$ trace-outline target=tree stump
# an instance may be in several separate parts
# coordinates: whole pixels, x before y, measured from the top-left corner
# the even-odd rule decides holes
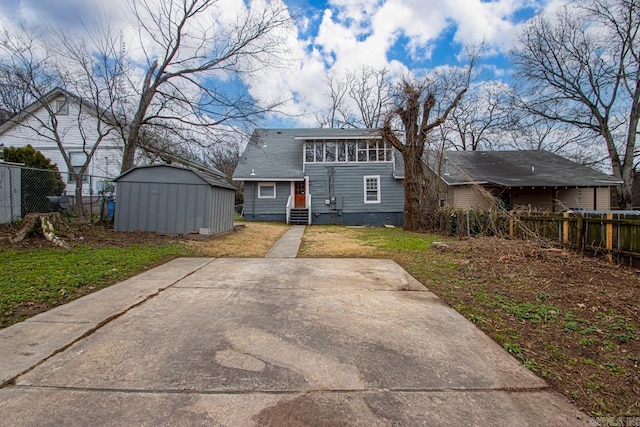
[[[61,218],[59,213],[29,213],[24,217],[20,228],[14,237],[9,239],[13,243],[17,243],[22,241],[30,234],[39,230],[41,231],[44,237],[55,245],[61,247],[68,249],[69,247],[66,242],[57,236],[55,232],[54,224],[60,223]]]

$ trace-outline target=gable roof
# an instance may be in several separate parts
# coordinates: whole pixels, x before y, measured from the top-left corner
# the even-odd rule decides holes
[[[521,150],[519,151],[446,151],[441,177],[447,185],[490,184],[508,188],[518,187],[609,187],[621,184],[621,180],[564,158],[556,154],[540,150]],[[434,169],[435,160],[429,162],[430,168]]]
[[[255,129],[233,175],[233,180],[244,181],[271,180],[291,180],[302,179],[304,175],[303,165],[304,139],[339,139],[362,138],[378,138],[379,134],[377,129],[297,128],[299,129]]]
[[[211,186],[226,188],[235,191],[235,187],[213,173],[207,173],[202,170],[196,170],[180,166],[165,164],[158,165],[136,166],[123,173],[114,179],[115,182],[119,181],[123,178],[135,171],[156,169],[163,168],[167,168],[191,173],[202,180],[205,183]],[[166,180],[163,182],[167,182],[170,180]]]
[[[88,113],[96,117],[96,105],[60,87],[55,87],[40,98],[33,102],[18,113],[8,118],[4,122],[0,122],[0,135],[11,129],[26,118],[35,113],[39,108],[43,108],[43,103],[49,103],[61,96],[78,104],[82,104]],[[100,109],[100,114],[103,115],[103,119],[107,118],[112,121],[114,118],[112,114],[104,109]]]

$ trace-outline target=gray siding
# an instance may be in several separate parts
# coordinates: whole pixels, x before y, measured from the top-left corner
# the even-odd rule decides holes
[[[393,178],[393,163],[355,163],[353,164],[307,164],[305,174],[309,180],[309,191],[312,202],[312,223],[321,224],[332,223],[354,225],[368,224],[373,225],[392,224],[401,225],[404,202],[404,192],[403,181]],[[281,221],[286,220],[286,204],[291,192],[291,181],[276,182],[276,199],[258,199],[258,182],[245,181],[244,192],[244,216],[246,220]],[[380,203],[364,203],[364,176],[380,176]],[[338,198],[334,209],[324,202],[332,196]],[[333,177],[329,172],[333,168]]]
[[[402,212],[404,204],[404,189],[402,180],[398,180],[393,177],[393,163],[368,163],[366,164],[341,164],[333,166],[333,179],[330,178],[330,164],[307,164],[305,174],[309,177],[310,187],[310,193],[312,197],[312,214],[326,214],[335,213],[324,201],[332,196],[342,199],[342,214],[385,212]],[[381,203],[364,203],[364,176],[371,176],[380,175]]]
[[[211,185],[191,171],[165,167],[135,169],[118,180],[115,220],[115,229],[119,231],[132,231],[137,230],[171,234],[184,234],[199,232],[200,228],[208,228],[211,233],[217,233],[233,229],[234,205],[235,190]]]
[[[291,183],[288,181],[280,181],[276,182],[276,198],[258,198],[258,182],[246,181],[244,185],[244,211],[245,215],[250,217],[262,215],[267,215],[270,220],[272,215],[282,215],[283,220],[285,218],[287,201],[291,193]]]
[[[147,183],[123,182],[118,184],[118,196],[116,205],[115,228],[119,231],[132,231],[137,230],[164,233],[179,233],[183,234],[199,231],[200,227],[209,227],[210,221],[210,210],[205,207],[211,204],[211,191],[207,185],[172,184],[164,183]]]
[[[212,206],[210,216],[210,227],[211,233],[217,233],[227,231],[233,229],[235,199],[235,191],[230,191],[227,189],[216,187],[211,187],[212,201]]]

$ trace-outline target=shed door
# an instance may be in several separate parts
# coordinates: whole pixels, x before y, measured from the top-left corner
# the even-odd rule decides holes
[[[304,181],[295,182],[294,208],[306,208],[306,195],[305,190],[306,184],[306,180]]]

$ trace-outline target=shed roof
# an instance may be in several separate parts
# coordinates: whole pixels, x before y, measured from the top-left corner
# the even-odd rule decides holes
[[[136,166],[123,173],[114,179],[116,182],[121,180],[129,175],[138,171],[151,170],[155,170],[163,168],[186,172],[192,174],[205,183],[214,187],[226,188],[235,191],[235,187],[219,177],[212,173],[208,173],[175,165],[162,164],[160,165],[156,165]],[[163,178],[163,182],[171,183],[171,178],[165,175]]]
[[[368,137],[375,138],[379,135],[377,130],[367,129],[345,129],[323,128],[306,129],[255,129],[234,173],[233,179],[241,181],[264,180],[295,180],[304,178],[303,164],[304,144],[304,139],[343,139]]]
[[[540,150],[521,150],[517,151],[446,151],[444,163],[442,169],[442,179],[449,185],[463,185],[472,183],[481,184],[491,184],[506,187],[609,187],[619,185],[622,181],[614,177],[564,158],[556,154]],[[432,167],[434,162],[429,162]]]

